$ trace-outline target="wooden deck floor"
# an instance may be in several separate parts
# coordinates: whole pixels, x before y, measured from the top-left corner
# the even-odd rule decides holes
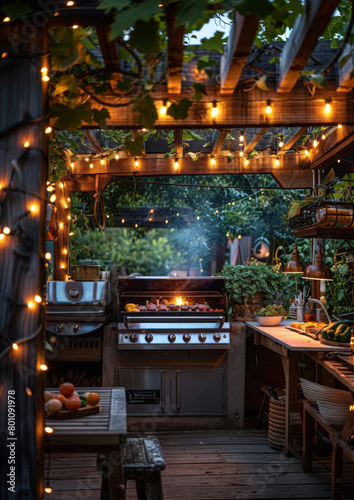
[[[331,500],[330,479],[330,458],[317,457],[313,473],[307,474],[302,471],[300,458],[289,458],[268,446],[266,430],[245,429],[235,430],[170,432],[156,433],[160,440],[167,466],[162,476],[164,499],[187,500],[220,499],[224,500],[241,499],[284,499],[289,500],[298,499],[307,500],[312,499]],[[52,494],[44,496],[46,500],[74,500],[78,499],[99,500],[100,494],[100,477],[96,469],[96,455],[72,454],[58,454],[51,457],[49,471],[46,463],[46,478],[49,472]],[[343,499],[354,499],[354,464],[346,464],[344,478],[346,489]],[[136,500],[134,483],[128,481],[127,500]]]

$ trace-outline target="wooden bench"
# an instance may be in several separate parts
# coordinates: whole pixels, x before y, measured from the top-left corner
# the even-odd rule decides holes
[[[131,436],[127,438],[125,443],[121,445],[121,450],[125,480],[135,480],[138,500],[162,500],[163,498],[160,472],[165,469],[165,464],[159,440],[154,436],[145,436],[141,437]],[[101,500],[108,500],[108,479],[103,473],[102,477]],[[97,467],[99,471],[104,471],[107,465],[105,454],[98,454],[97,459]]]
[[[304,400],[303,407],[303,444],[302,467],[305,472],[312,472],[312,460],[315,431],[315,421],[328,433],[331,444],[333,448],[332,455],[332,500],[340,500],[342,497],[343,482],[342,478],[343,462],[343,454],[354,462],[354,447],[347,443],[347,439],[342,438],[346,433],[346,427],[342,431],[342,435],[321,416],[316,406]]]

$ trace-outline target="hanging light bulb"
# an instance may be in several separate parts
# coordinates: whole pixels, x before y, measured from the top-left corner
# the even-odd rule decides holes
[[[244,156],[244,152],[242,151],[240,151],[240,157],[242,158]]]
[[[321,135],[321,139],[324,140],[326,139],[326,135],[324,133]]]
[[[43,363],[43,364],[40,365],[40,370],[45,371],[49,368],[48,367],[47,365]]]
[[[342,124],[338,124],[338,128],[341,129],[342,128]]]
[[[174,168],[177,169],[179,168],[179,164],[178,157],[176,157],[174,163]]]
[[[248,166],[249,162],[249,160],[248,159],[244,159],[244,165],[247,166]]]
[[[52,488],[50,487],[46,487],[45,486],[44,491],[49,494],[52,493]]]
[[[40,303],[42,302],[42,298],[38,295],[36,295],[34,299],[36,301],[34,302]]]
[[[50,134],[52,131],[52,127],[48,126],[45,130],[46,135],[47,134]]]
[[[214,119],[217,116],[219,111],[217,107],[217,101],[215,100],[214,99],[213,104],[211,112],[211,115]]]
[[[240,142],[244,142],[245,137],[244,136],[244,130],[241,130],[240,134],[239,139]]]
[[[29,141],[25,141],[23,145],[26,149],[27,148],[30,146],[30,142]]]
[[[104,165],[105,161],[104,159],[101,159],[100,162],[101,165]]]
[[[46,252],[45,254],[45,258],[46,260],[50,260],[52,257],[51,253],[50,252]]]
[[[5,226],[3,229],[3,233],[6,234],[10,234],[11,231],[9,227]]]
[[[309,150],[307,149],[304,151],[306,155],[309,155]]]
[[[115,159],[118,160],[119,158],[119,153],[117,152],[116,156],[115,154]]]
[[[328,113],[331,111],[331,98],[327,98],[329,99],[326,99],[326,103],[324,109],[325,112]]]
[[[279,166],[280,164],[280,160],[279,162],[278,156],[275,161],[275,166]]]
[[[315,138],[313,141],[313,145],[315,148],[316,146],[317,148],[318,142]]]
[[[210,162],[213,167],[216,163],[216,161],[214,157],[214,156],[211,156],[211,161]]]
[[[134,163],[135,167],[139,167],[139,163],[137,159],[137,157],[135,157],[135,162]]]
[[[12,346],[12,347],[14,350],[18,350],[19,347],[17,343],[13,343]]]
[[[279,148],[282,148],[284,145],[283,139],[283,135],[281,133],[279,136],[279,145],[278,143]]]
[[[51,194],[50,201],[51,202],[53,202],[51,203],[55,202],[56,198],[56,196],[54,193],[52,196]]]
[[[90,165],[90,169],[92,169],[94,167],[93,163],[90,163],[89,167]]]
[[[272,111],[271,101],[269,98],[267,101],[266,109],[265,107],[265,112],[266,114],[270,114]]]
[[[160,114],[165,115],[167,112],[167,99],[164,99],[163,102],[163,104],[160,109]]]

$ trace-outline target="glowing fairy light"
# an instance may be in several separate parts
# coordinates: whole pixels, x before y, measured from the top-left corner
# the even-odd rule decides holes
[[[219,111],[217,107],[217,103],[218,102],[214,101],[213,102],[211,113],[212,118],[214,118],[218,115]]]
[[[265,113],[269,115],[270,113],[271,115],[272,109],[271,100],[269,99],[268,98],[267,103],[265,110]]]

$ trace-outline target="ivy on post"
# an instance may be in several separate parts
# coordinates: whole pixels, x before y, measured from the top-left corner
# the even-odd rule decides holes
[[[43,462],[42,455],[44,419],[43,400],[44,374],[40,367],[44,364],[43,336],[44,328],[43,290],[44,280],[44,229],[46,206],[46,188],[48,136],[44,131],[47,126],[47,82],[43,81],[41,69],[48,68],[47,32],[45,28],[35,28],[30,35],[21,22],[9,23],[0,25],[0,45],[2,53],[0,68],[0,239],[0,403],[1,448],[0,465],[3,474],[0,489],[0,499],[25,498],[29,500],[41,500],[43,493]]]

